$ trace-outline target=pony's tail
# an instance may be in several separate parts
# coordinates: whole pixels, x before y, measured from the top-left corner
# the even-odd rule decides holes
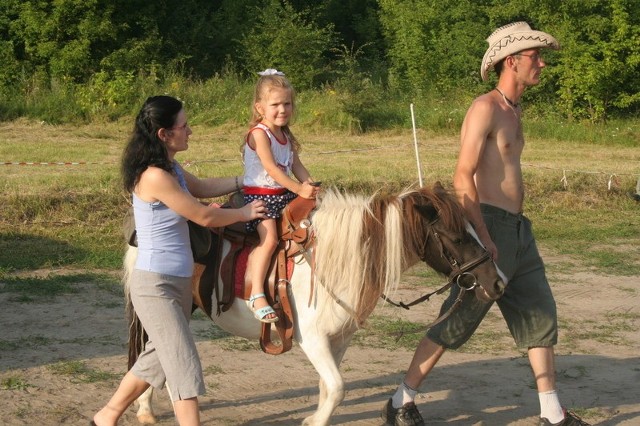
[[[127,318],[129,322],[128,360],[128,370],[132,368],[141,352],[144,348],[144,346],[148,339],[147,332],[146,334],[132,306],[130,310],[127,305]]]
[[[124,259],[123,283],[124,287],[125,303],[125,310],[128,327],[128,369],[132,368],[143,349],[145,344],[148,340],[148,336],[136,314],[135,310],[131,301],[129,284],[129,280],[137,254],[137,248],[133,246],[128,246]]]

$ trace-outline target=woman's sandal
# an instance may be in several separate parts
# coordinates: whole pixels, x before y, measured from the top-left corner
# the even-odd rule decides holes
[[[264,293],[258,293],[260,294],[251,295],[249,299],[249,305],[256,319],[264,323],[274,323],[279,320],[274,309],[269,305],[258,309],[254,309],[254,303],[256,299],[263,298],[267,299]],[[272,314],[275,316],[272,318],[267,318],[268,314]]]

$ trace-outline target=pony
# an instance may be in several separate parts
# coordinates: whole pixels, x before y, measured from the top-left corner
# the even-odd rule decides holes
[[[450,285],[455,284],[466,290],[474,290],[476,296],[484,300],[495,300],[503,294],[506,281],[472,232],[458,201],[437,182],[432,188],[408,189],[396,194],[352,195],[331,188],[323,193],[310,217],[311,227],[316,239],[312,254],[297,260],[290,281],[290,302],[294,320],[293,337],[320,375],[318,409],[303,421],[303,425],[328,425],[332,414],[345,397],[344,382],[338,367],[355,332],[363,326],[383,295],[392,296],[404,271],[420,261],[448,277]],[[254,317],[246,300],[237,297],[229,309],[218,315],[212,314],[213,322],[231,334],[249,339],[259,339],[262,325]],[[151,404],[151,387],[138,400],[138,419],[142,424],[155,422]],[[127,276],[133,265],[137,248],[129,247],[125,256],[124,293],[128,295]],[[223,242],[223,253],[229,250],[229,244]],[[215,291],[211,306],[217,306]]]

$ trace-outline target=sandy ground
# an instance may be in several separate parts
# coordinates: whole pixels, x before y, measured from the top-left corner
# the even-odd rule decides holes
[[[17,299],[15,294],[0,291],[0,397],[0,425],[87,425],[93,414],[110,398],[126,368],[126,334],[122,300],[118,294],[94,283],[83,283],[77,287],[81,292],[25,302]],[[640,277],[610,277],[588,272],[569,274],[551,271],[550,276],[559,308],[561,335],[557,351],[558,388],[563,405],[574,408],[590,423],[602,425],[640,425]],[[261,353],[256,343],[237,338],[216,338],[216,328],[201,314],[192,323],[207,380],[208,394],[200,399],[204,425],[297,425],[315,410],[317,399],[317,374],[298,347],[277,357]],[[538,402],[527,360],[512,344],[498,310],[494,307],[478,332],[478,340],[464,351],[448,353],[423,385],[417,400],[421,412],[429,424],[474,425],[537,425]],[[345,400],[332,417],[333,425],[380,425],[379,411],[401,380],[412,354],[410,350],[390,350],[353,345],[346,353],[342,369],[347,384]],[[425,323],[433,319],[438,304],[426,304],[407,312],[388,307],[378,308],[375,314]],[[159,425],[176,425],[166,392],[157,392],[154,402]],[[405,282],[399,296],[406,300],[420,296],[424,290]],[[135,409],[131,408],[123,416],[120,425],[136,425]],[[563,259],[547,259],[547,265],[562,264]]]

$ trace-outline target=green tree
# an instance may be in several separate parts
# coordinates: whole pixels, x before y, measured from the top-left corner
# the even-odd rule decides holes
[[[486,46],[485,38],[497,27],[518,20],[526,20],[534,28],[552,33],[561,42],[561,52],[544,52],[549,66],[542,75],[542,83],[526,93],[525,101],[539,106],[541,110],[559,111],[568,118],[598,120],[637,113],[640,109],[640,0],[324,0],[161,0],[3,0],[0,5],[0,90],[7,100],[23,96],[27,105],[44,89],[64,95],[65,102],[79,96],[83,105],[101,106],[100,111],[130,102],[130,97],[152,84],[176,78],[203,80],[222,77],[229,69],[235,77],[272,67],[284,70],[300,91],[326,83],[370,100],[392,96],[413,98],[419,96],[456,98],[469,96],[496,84],[480,82],[479,65]],[[376,123],[372,110],[369,119],[357,118],[362,123]],[[345,86],[356,81],[354,88]]]
[[[462,0],[454,2],[445,2],[434,0],[379,0],[381,11],[380,19],[387,44],[387,52],[392,73],[411,90],[418,94],[426,90],[444,93],[460,89],[469,90],[480,82],[479,69],[483,51],[483,37],[478,35],[486,33],[487,19],[483,11],[484,1]]]
[[[69,78],[75,81],[81,81],[89,77],[97,68],[101,56],[109,47],[115,36],[116,31],[111,18],[114,8],[109,2],[98,0],[59,0],[55,2],[44,0],[29,0],[20,3],[17,19],[12,27],[12,32],[22,48],[18,59],[30,68],[42,71],[53,77],[62,78]]]
[[[559,2],[552,0],[511,0],[501,8],[487,10],[495,26],[518,19],[527,21],[535,28],[551,33],[559,40],[562,49],[558,52],[545,52],[545,60],[549,66],[543,74],[543,84],[530,92],[539,100],[555,106],[566,116],[572,119],[586,119],[597,121],[605,119],[611,114],[637,113],[640,102],[640,0],[566,0]]]
[[[16,55],[17,51],[21,50],[20,42],[16,38],[12,26],[18,17],[20,2],[19,0],[6,0],[0,10],[0,90],[12,86],[18,81],[20,73],[20,63]]]
[[[365,71],[371,75],[383,77],[387,74],[387,66],[385,54],[385,45],[379,18],[380,10],[377,0],[327,0],[315,3],[318,13],[314,20],[321,28],[332,24],[340,39],[338,44],[357,50],[361,53],[358,57],[357,66],[360,71]],[[307,3],[310,8],[314,1],[307,0],[300,3]],[[340,57],[332,55],[330,59],[340,61]]]
[[[579,118],[587,118],[593,121],[605,119],[613,112],[637,111],[640,104],[640,0],[601,0],[578,5],[573,3],[563,5],[561,13],[572,18],[564,22],[563,40],[564,44],[558,69],[560,104],[568,116]]]
[[[285,72],[289,77],[293,85],[299,89],[311,88],[321,80],[329,70],[325,57],[334,46],[336,35],[331,24],[322,29],[311,20],[308,13],[304,11],[298,13],[287,1],[270,0],[263,7],[256,10],[256,22],[241,40],[246,70],[251,74],[267,68],[276,68]]]
[[[557,37],[563,49],[559,52],[545,52],[545,58],[550,66],[543,73],[542,83],[526,94],[528,100],[556,106],[569,118],[600,120],[612,114],[636,113],[640,104],[640,0],[507,0],[467,0],[443,2],[432,0],[379,0],[383,33],[388,46],[387,51],[391,71],[395,78],[416,94],[429,89],[448,96],[457,90],[474,93],[482,86],[478,70],[481,58],[487,47],[485,39],[494,29],[507,23],[522,20],[526,21],[535,29],[541,29]]]
[[[429,19],[429,9],[420,2],[413,0],[404,1],[388,0],[379,0],[381,12],[380,19],[387,46],[387,54],[390,64],[390,72],[398,82],[404,82],[399,85],[409,90],[419,93],[429,76],[424,72],[428,67],[428,56],[429,48],[425,26]]]

